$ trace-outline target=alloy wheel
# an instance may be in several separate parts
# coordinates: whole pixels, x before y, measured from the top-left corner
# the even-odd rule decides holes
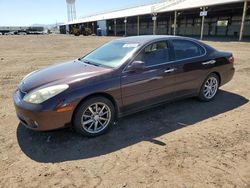
[[[111,118],[111,112],[110,107],[103,103],[94,103],[89,106],[86,109],[83,113],[81,119],[81,124],[84,130],[89,133],[94,134],[96,134],[100,132],[106,128],[110,122]]]
[[[203,91],[204,97],[207,99],[211,99],[216,95],[218,88],[218,80],[214,77],[210,77],[210,79],[209,77],[205,83]]]

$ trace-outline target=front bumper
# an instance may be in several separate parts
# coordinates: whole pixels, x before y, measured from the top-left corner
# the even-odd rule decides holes
[[[22,124],[26,127],[33,130],[42,131],[47,131],[62,128],[70,124],[73,113],[73,111],[65,112],[60,113],[55,111],[54,108],[48,107],[41,105],[37,105],[26,103],[26,102],[22,100],[22,97],[19,90],[14,91],[13,99],[17,116],[21,123]]]

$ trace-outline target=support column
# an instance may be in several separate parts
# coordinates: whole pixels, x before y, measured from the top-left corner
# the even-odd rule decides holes
[[[242,18],[241,26],[239,40],[240,42],[243,38],[244,30],[245,20],[247,9],[247,0],[245,0],[244,3],[243,13]]]
[[[93,21],[92,26],[92,33],[95,34],[95,26]]]
[[[203,40],[204,26],[205,17],[203,14],[202,19],[201,31],[200,40]],[[202,11],[204,12],[206,9],[204,6]]]
[[[174,35],[176,35],[176,31],[177,23],[177,11],[173,12],[175,13],[174,20]]]
[[[114,20],[114,33],[116,37],[117,35],[117,22],[115,18]]]
[[[157,25],[157,13],[153,13],[153,18],[152,16],[153,24],[153,35],[156,35]]]
[[[171,14],[170,12],[169,25],[169,33],[167,34],[171,35],[172,33],[172,19]]]
[[[187,28],[186,30],[188,23],[187,16],[185,16],[185,30],[184,35],[188,34],[187,33]]]
[[[139,37],[140,33],[140,16],[138,16],[137,19],[137,34]]]
[[[123,35],[127,36],[127,19],[126,16],[124,21],[125,27],[125,34]]]

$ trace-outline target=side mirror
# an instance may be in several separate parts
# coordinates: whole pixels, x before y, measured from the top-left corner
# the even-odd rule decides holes
[[[136,61],[132,62],[128,67],[127,70],[130,71],[140,71],[144,69],[145,67],[145,63],[142,61]]]

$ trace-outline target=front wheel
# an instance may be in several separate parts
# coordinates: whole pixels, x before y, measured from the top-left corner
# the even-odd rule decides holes
[[[93,137],[98,136],[105,133],[114,123],[115,115],[115,110],[114,106],[111,101],[103,97],[94,97],[96,98],[91,98],[80,105],[77,110],[74,117],[73,122],[74,127],[77,132],[85,136]]]
[[[217,93],[219,88],[219,77],[215,74],[213,73],[209,75],[206,79],[202,86],[199,94],[199,98],[200,100],[208,102],[209,101],[213,100]]]

